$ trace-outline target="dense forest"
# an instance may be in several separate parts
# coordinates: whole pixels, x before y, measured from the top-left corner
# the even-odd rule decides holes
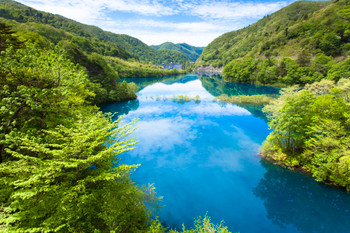
[[[111,114],[103,114],[95,104],[133,99],[138,88],[134,83],[118,82],[123,77],[144,77],[177,74],[176,70],[164,70],[153,63],[188,63],[189,59],[182,53],[165,49],[156,50],[129,36],[110,33],[93,26],[84,25],[60,16],[38,11],[10,0],[0,0],[0,199],[0,232],[167,232],[174,233],[178,231],[164,227],[158,219],[153,217],[159,207],[159,199],[153,186],[138,186],[131,179],[131,174],[140,165],[125,165],[119,158],[120,154],[134,148],[136,141],[128,137],[134,130],[133,123],[123,124],[121,118],[114,122]],[[251,26],[222,36],[208,46],[198,60],[199,65],[225,66],[224,71],[225,78],[230,81],[264,84],[281,84],[291,86],[281,89],[281,96],[225,97],[227,101],[245,104],[255,99],[266,105],[263,110],[267,115],[272,131],[263,145],[262,152],[264,158],[273,160],[284,166],[301,168],[309,172],[319,181],[346,188],[350,192],[350,61],[349,57],[350,41],[350,9],[348,0],[341,0],[332,2],[297,2],[265,18]],[[227,226],[213,224],[208,216],[195,220],[194,228],[181,230],[186,233],[203,232],[229,233]],[[216,85],[215,78],[200,77],[204,87],[216,96],[233,87],[228,84]],[[234,92],[239,94],[244,87],[236,84]]]
[[[118,155],[133,148],[136,143],[134,139],[125,139],[133,130],[133,123],[123,125],[120,118],[116,121],[112,121],[112,115],[101,113],[93,103],[97,84],[91,81],[85,68],[72,62],[68,53],[61,44],[44,47],[37,43],[29,41],[25,42],[15,35],[9,26],[1,23],[0,56],[0,175],[0,232],[161,232],[176,232],[178,231],[166,228],[156,219],[151,218],[152,211],[158,209],[158,200],[152,186],[139,187],[132,182],[130,175],[139,165],[125,165],[118,159]],[[213,224],[208,216],[196,219],[194,228],[185,229],[181,232],[197,232],[208,230],[225,233],[229,232],[225,226]]]
[[[49,49],[53,44],[65,49],[68,57],[73,63],[78,64],[86,69],[89,80],[96,84],[94,88],[96,93],[93,102],[97,104],[114,101],[122,101],[136,98],[137,87],[133,84],[121,83],[116,83],[120,78],[131,77],[147,77],[171,75],[184,72],[173,70],[165,70],[159,66],[153,65],[149,60],[160,63],[181,62],[187,62],[188,60],[182,53],[165,50],[160,53],[132,37],[124,35],[119,35],[103,31],[99,28],[78,23],[60,16],[38,11],[10,0],[0,0],[0,19],[2,28],[11,27],[11,29],[20,40],[25,41],[31,41],[39,44],[41,48]],[[153,51],[148,53],[143,54],[142,51]],[[124,41],[129,41],[134,47]],[[141,51],[137,53],[134,51]]]
[[[277,99],[272,101],[263,109],[268,116],[269,120],[269,126],[273,130],[268,137],[263,146],[263,157],[275,160],[280,164],[290,167],[299,167],[309,172],[319,181],[338,186],[343,187],[350,191],[350,156],[349,152],[350,132],[350,79],[343,78],[336,83],[330,80],[323,80],[312,84],[308,84],[303,88],[296,86],[285,88],[281,90],[281,96]]]
[[[160,50],[165,49],[178,51],[186,55],[189,60],[193,62],[195,62],[199,57],[203,51],[204,47],[197,47],[189,45],[185,43],[173,44],[175,43],[170,42],[166,42],[160,45],[152,45],[152,47],[158,50]]]
[[[350,76],[350,61],[348,57],[350,46],[350,27],[349,2],[345,0],[331,2],[325,1],[302,1],[296,2],[272,14],[265,17],[256,23],[243,29],[225,34],[216,39],[206,47],[198,61],[197,65],[205,65],[224,66],[223,74],[228,81],[239,82],[246,82],[260,84],[268,84],[291,85],[296,84],[303,85],[321,80],[325,78],[337,81],[341,78],[346,78]]]
[[[47,38],[51,39],[52,42],[57,42],[64,39],[71,39],[83,49],[83,51],[88,53],[95,52],[101,55],[112,56],[116,56],[122,58],[128,58],[133,57],[138,60],[155,64],[166,63],[170,63],[170,62],[182,64],[188,60],[186,56],[179,52],[171,50],[164,50],[158,51],[139,40],[130,36],[123,34],[122,35],[104,31],[96,26],[91,26],[79,23],[61,16],[36,10],[11,0],[0,0],[0,16],[6,19],[10,19],[20,23],[28,23],[29,27],[32,26],[30,32],[35,32]],[[54,30],[49,30],[53,28]]]

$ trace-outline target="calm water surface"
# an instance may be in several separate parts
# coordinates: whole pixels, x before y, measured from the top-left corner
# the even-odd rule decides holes
[[[154,184],[158,195],[163,197],[162,207],[157,214],[164,225],[181,230],[181,225],[192,226],[194,218],[208,214],[216,224],[222,220],[232,232],[248,233],[253,232],[350,232],[350,195],[346,192],[319,184],[307,176],[284,169],[263,161],[257,155],[259,148],[269,133],[268,126],[259,107],[227,104],[212,101],[213,97],[225,93],[229,95],[249,94],[276,94],[279,90],[269,87],[259,87],[254,85],[226,83],[219,77],[199,77],[195,75],[148,79],[131,79],[140,86],[137,100],[121,103],[110,104],[102,106],[104,112],[117,112],[121,115],[125,115],[125,123],[138,117],[137,128],[133,134],[139,142],[134,150],[120,156],[126,164],[141,164],[132,177],[137,184]],[[200,95],[200,101],[185,102],[172,100],[171,97],[179,94],[190,96]]]

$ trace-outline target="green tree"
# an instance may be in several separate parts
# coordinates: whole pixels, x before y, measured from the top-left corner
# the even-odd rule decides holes
[[[279,114],[272,119],[269,124],[270,128],[274,130],[269,136],[268,140],[275,144],[284,151],[294,155],[302,150],[304,142],[307,137],[306,133],[307,127],[311,125],[313,121],[313,116],[308,112],[310,111],[309,106],[315,101],[315,97],[311,93],[307,91],[300,92],[302,93],[287,98],[285,103],[281,109],[280,108]]]
[[[94,85],[87,79],[87,74],[69,61],[61,48],[56,47],[49,51],[42,49],[38,45],[27,44],[24,48],[15,50],[9,47],[0,57],[1,66],[0,105],[1,154],[0,169],[0,231],[11,232],[108,232],[112,231],[125,232],[145,232],[149,222],[150,214],[145,205],[156,206],[158,201],[154,196],[154,189],[150,187],[142,189],[134,185],[130,178],[130,173],[138,166],[134,165],[124,165],[118,158],[119,154],[131,149],[135,142],[126,138],[131,132],[131,125],[121,126],[120,119],[112,122],[112,116],[106,116],[89,104],[89,99],[95,95],[92,91]]]
[[[342,62],[336,63],[332,65],[328,72],[327,79],[333,80],[337,82],[339,80],[342,78],[348,79],[349,77],[350,79],[350,57],[348,57]]]
[[[14,34],[14,32],[11,27],[1,22],[0,23],[0,52],[3,51],[10,46],[17,48],[21,47],[23,44],[23,42],[19,41],[17,37],[12,35]]]

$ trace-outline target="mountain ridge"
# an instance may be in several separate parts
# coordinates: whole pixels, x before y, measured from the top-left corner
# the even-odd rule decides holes
[[[152,45],[150,46],[158,50],[166,49],[171,50],[178,51],[186,55],[189,60],[193,62],[195,62],[199,57],[203,51],[203,49],[206,47],[198,47],[190,45],[186,43],[177,43],[177,44],[170,42],[165,42],[159,45]]]
[[[196,63],[196,67],[208,66],[223,67],[223,75],[227,81],[238,82],[246,82],[258,84],[291,85],[297,84],[301,86],[327,78],[336,82],[342,78],[350,78],[350,0],[338,0],[333,2],[327,1],[297,1],[245,28],[235,31],[226,33],[217,38],[206,47]]]
[[[12,0],[0,0],[0,16],[5,19],[12,20],[21,23],[37,23],[49,25],[57,29],[60,29],[68,32],[75,36],[80,36],[94,39],[100,42],[105,42],[114,43],[114,47],[118,46],[122,54],[130,53],[129,55],[122,58],[129,58],[133,57],[145,62],[152,62],[153,64],[168,63],[184,63],[188,60],[186,56],[178,51],[166,50],[158,51],[150,46],[146,45],[145,43],[138,39],[125,34],[118,34],[102,30],[100,27],[84,24],[57,14],[53,14],[37,10]]]

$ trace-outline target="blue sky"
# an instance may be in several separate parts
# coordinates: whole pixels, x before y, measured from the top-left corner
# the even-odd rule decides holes
[[[217,37],[226,32],[233,31],[244,27],[257,21],[266,15],[270,14],[291,3],[295,0],[262,0],[256,1],[216,0],[210,1],[206,0],[200,1],[176,0],[16,0],[22,3],[36,9],[61,15],[79,22],[97,26],[105,30],[120,34],[127,34],[137,38],[149,45],[156,45],[168,41],[175,43],[187,43],[196,46],[205,46]]]

